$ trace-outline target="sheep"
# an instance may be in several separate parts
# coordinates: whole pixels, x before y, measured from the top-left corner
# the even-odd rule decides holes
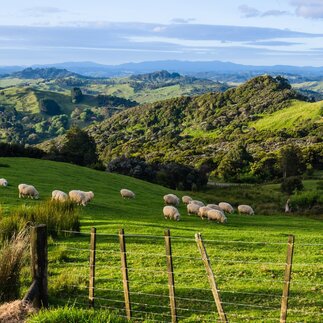
[[[172,194],[168,194],[163,197],[163,198],[166,205],[169,205],[178,206],[180,201],[178,197],[176,195]]]
[[[202,206],[204,207],[200,207],[198,212],[198,216],[202,217],[200,218],[202,219],[207,218],[207,213],[210,209],[211,210],[213,209],[207,206]]]
[[[189,204],[195,204],[200,206],[201,207],[206,205],[202,202],[197,200],[193,200],[189,202],[191,203]]]
[[[206,206],[212,209],[222,211],[221,207],[219,205],[215,204],[209,204]]]
[[[239,204],[238,209],[239,214],[243,214],[254,215],[254,211],[251,206],[247,205],[240,205]]]
[[[180,216],[179,212],[176,207],[172,206],[166,206],[163,208],[163,212],[165,219],[172,219],[178,221],[180,220]]]
[[[94,195],[92,191],[86,192],[78,190],[71,190],[68,195],[71,201],[77,203],[75,204],[86,206],[88,202],[90,202],[94,197]]]
[[[230,213],[230,214],[234,212],[234,208],[228,203],[224,202],[220,202],[219,205],[220,208],[225,212]]]
[[[2,178],[0,180],[0,186],[2,186],[6,187],[8,185],[8,181],[6,179]]]
[[[51,200],[53,201],[66,202],[68,199],[68,195],[64,192],[59,190],[56,190],[52,191],[52,196]]]
[[[126,189],[122,189],[121,188],[120,193],[122,197],[122,198],[126,199],[130,199],[135,198],[135,193],[130,190]]]
[[[227,223],[227,219],[223,212],[220,212],[222,211],[212,209],[207,212],[207,216],[208,220],[217,221],[221,223]]]
[[[192,198],[189,196],[183,196],[182,198],[182,202],[187,205],[188,204],[192,201]]]
[[[188,215],[198,215],[198,214],[200,207],[199,205],[193,203],[189,203],[187,206],[187,209]]]
[[[36,190],[34,186],[26,184],[19,184],[18,187],[19,194],[19,198],[26,197],[33,199],[37,199],[39,198],[39,194],[37,190]]]

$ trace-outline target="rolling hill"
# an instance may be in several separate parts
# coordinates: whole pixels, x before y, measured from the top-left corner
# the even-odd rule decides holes
[[[183,97],[141,106],[121,113],[109,119],[88,128],[88,132],[95,138],[102,159],[108,161],[117,156],[124,154],[128,156],[140,156],[149,161],[171,161],[198,166],[206,159],[220,160],[238,140],[247,143],[250,150],[255,155],[265,152],[273,151],[289,142],[295,142],[304,147],[310,144],[320,144],[322,136],[322,102],[308,103],[305,98],[293,90],[286,80],[279,77],[262,76],[253,79],[234,89],[230,89],[223,93],[210,93],[195,97]],[[277,125],[271,125],[278,119]]]
[[[9,187],[0,187],[1,218],[7,217],[17,208],[30,207],[50,198],[52,189],[60,189],[67,191],[72,189],[93,190],[95,198],[86,208],[80,207],[81,234],[65,235],[49,238],[49,288],[50,304],[55,307],[68,301],[77,308],[85,306],[87,296],[89,230],[94,225],[98,231],[97,239],[96,298],[107,298],[96,303],[100,306],[114,306],[113,300],[123,303],[123,294],[115,292],[122,289],[119,246],[116,234],[121,227],[125,229],[127,245],[130,285],[135,318],[142,315],[149,320],[168,313],[168,293],[163,232],[166,228],[170,228],[172,236],[177,303],[179,308],[189,308],[182,314],[188,323],[214,319],[214,302],[211,309],[212,296],[194,238],[196,232],[202,232],[214,270],[228,317],[236,322],[243,322],[253,316],[254,322],[263,321],[263,306],[266,307],[265,319],[278,319],[287,242],[287,234],[294,234],[296,239],[289,321],[302,320],[314,322],[320,309],[320,283],[318,262],[320,255],[320,248],[314,245],[322,238],[322,222],[304,217],[295,217],[277,214],[263,215],[269,203],[274,201],[280,210],[280,193],[277,185],[219,188],[200,193],[189,193],[195,198],[208,202],[229,201],[236,207],[237,203],[249,203],[256,209],[256,216],[229,215],[227,226],[204,221],[196,217],[187,215],[183,203],[179,207],[182,217],[180,222],[165,220],[162,215],[163,195],[172,191],[163,187],[121,175],[105,173],[74,165],[49,161],[24,158],[0,158],[0,174],[9,180]],[[33,184],[40,193],[40,200],[18,199],[17,185],[23,182]],[[136,192],[135,200],[123,200],[118,192],[124,186]],[[28,265],[23,271],[22,286],[26,289],[30,284],[30,270]],[[148,294],[167,295],[160,300]],[[180,196],[189,192],[175,191]],[[148,311],[145,315],[134,311]],[[142,308],[141,304],[151,304]],[[237,304],[247,304],[243,308]]]

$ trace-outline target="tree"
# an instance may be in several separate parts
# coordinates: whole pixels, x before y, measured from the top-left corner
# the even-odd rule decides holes
[[[249,171],[250,164],[253,159],[247,150],[245,144],[239,143],[234,147],[232,147],[229,151],[223,158],[220,163],[218,167],[217,172],[219,176],[226,180],[237,180],[241,174]]]
[[[91,137],[84,131],[77,127],[71,127],[66,134],[66,141],[60,150],[60,153],[65,161],[84,166],[88,166],[98,162],[98,158],[96,150],[96,146],[95,142],[92,137]]]
[[[80,88],[76,87],[75,87],[71,89],[71,95],[72,103],[77,103],[81,102],[83,98],[83,94]]]
[[[304,164],[301,151],[297,146],[293,145],[288,145],[281,149],[280,154],[280,167],[283,178],[285,178],[302,174],[305,171],[306,167],[305,162]]]
[[[41,112],[51,116],[58,115],[62,113],[61,111],[61,107],[55,101],[51,99],[41,99],[39,103]]]

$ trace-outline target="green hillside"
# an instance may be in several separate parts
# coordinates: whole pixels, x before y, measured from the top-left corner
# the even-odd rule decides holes
[[[222,158],[237,142],[241,141],[248,144],[248,148],[255,156],[276,150],[287,143],[297,142],[301,146],[305,148],[307,137],[315,144],[319,144],[323,135],[321,103],[308,104],[305,98],[293,90],[285,79],[262,76],[253,79],[236,88],[227,90],[223,93],[209,93],[194,97],[183,97],[145,105],[123,112],[94,126],[88,128],[88,132],[95,138],[102,159],[108,161],[123,154],[130,156],[140,156],[149,161],[171,161],[198,166],[204,161],[211,159],[216,163],[220,162]]]
[[[264,216],[261,211],[266,209],[265,205],[258,204],[260,200],[272,199],[279,194],[277,187],[259,188],[248,187],[219,189],[191,195],[207,202],[231,201],[234,197],[240,203],[249,203],[256,208],[256,216],[229,215],[227,226],[200,220],[194,216],[188,216],[183,205],[179,207],[182,217],[180,222],[166,221],[162,215],[163,201],[161,196],[172,191],[163,187],[120,175],[106,173],[68,164],[23,158],[0,158],[0,176],[9,180],[9,186],[0,188],[0,203],[3,216],[8,216],[13,209],[19,206],[37,204],[49,198],[53,188],[67,191],[72,189],[93,190],[95,198],[88,206],[80,209],[82,235],[76,235],[49,240],[49,285],[50,305],[55,306],[70,303],[77,307],[86,307],[88,268],[88,233],[91,226],[97,227],[99,233],[115,234],[122,226],[127,234],[134,234],[127,238],[128,263],[132,269],[129,274],[134,316],[163,320],[162,315],[168,315],[167,280],[164,253],[163,230],[170,227],[173,237],[173,247],[177,302],[179,308],[180,322],[192,322],[214,320],[214,315],[209,313],[215,311],[204,270],[193,237],[199,231],[207,241],[206,245],[222,295],[222,300],[229,319],[236,322],[243,322],[251,317],[253,322],[262,322],[269,319],[279,319],[279,312],[286,248],[287,234],[295,234],[296,240],[291,293],[289,321],[301,320],[316,322],[320,296],[317,291],[321,283],[318,265],[320,249],[314,245],[322,238],[322,222],[302,217],[294,217],[275,214]],[[121,308],[123,303],[122,289],[119,267],[120,256],[117,237],[98,235],[96,299],[98,306]],[[40,200],[18,200],[17,186],[20,182],[34,184],[40,193]],[[136,200],[122,200],[118,190],[125,187],[136,192]],[[23,285],[26,289],[30,283],[29,268],[25,268],[23,276]],[[167,295],[161,299],[149,295]],[[139,234],[155,236],[147,239]],[[176,191],[179,196],[185,193]],[[270,242],[265,244],[259,241]]]
[[[258,120],[250,123],[249,126],[254,128],[258,131],[268,130],[272,131],[273,130],[292,129],[296,127],[297,125],[305,122],[310,123],[323,123],[323,101],[318,102],[314,103],[310,103],[299,101],[292,101],[290,106],[284,109],[275,112],[271,114],[265,114]]]

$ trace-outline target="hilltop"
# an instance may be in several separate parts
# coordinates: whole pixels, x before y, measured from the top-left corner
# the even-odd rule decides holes
[[[82,79],[82,76],[76,73],[71,72],[65,69],[58,69],[53,67],[51,68],[36,68],[34,69],[30,67],[25,69],[21,71],[15,72],[10,75],[10,77],[16,78],[27,79],[54,79],[68,77],[81,77]]]
[[[294,91],[286,80],[279,77],[263,76],[255,78],[236,88],[230,89],[222,93],[210,93],[194,97],[182,97],[137,107],[119,114],[109,119],[88,128],[88,132],[95,138],[102,159],[108,161],[119,155],[140,156],[150,161],[173,161],[196,166],[200,165],[202,161],[210,158],[214,161],[219,160],[238,140],[247,143],[255,154],[265,151],[273,151],[287,142],[297,142],[304,146],[310,142],[315,143],[320,142],[322,130],[322,102],[310,104],[306,102],[306,98]],[[302,113],[292,122],[280,125],[277,133],[277,127],[271,127],[272,118],[279,118],[279,112],[282,118],[288,118],[294,114],[293,106]],[[262,127],[254,124],[257,120],[262,123]]]

